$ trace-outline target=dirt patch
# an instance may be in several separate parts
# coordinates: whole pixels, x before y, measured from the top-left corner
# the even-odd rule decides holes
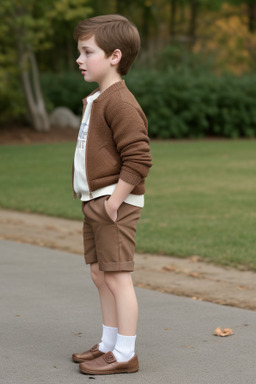
[[[53,127],[50,132],[37,132],[28,126],[14,126],[0,126],[0,144],[3,145],[22,144],[45,143],[51,143],[75,141],[77,137],[78,131],[74,129],[63,128],[57,127]]]
[[[202,261],[196,256],[186,259],[165,256],[144,254],[135,254],[135,271],[133,274],[133,279],[136,286],[173,294],[190,297],[196,300],[208,301],[224,305],[228,305],[256,311],[256,273],[249,271],[241,271],[231,268],[221,268]],[[81,255],[83,254],[82,236],[82,222],[13,211],[0,210],[0,239],[5,239],[12,240],[23,243],[27,243],[74,253]]]
[[[136,268],[132,278],[136,286],[179,295],[190,297],[196,300],[202,300],[256,311],[256,273],[248,271],[240,271],[230,268],[222,268],[203,262],[196,256],[186,259],[155,255],[135,254],[135,261]],[[33,214],[2,210],[0,214],[0,239],[5,239],[42,246],[83,255],[82,236],[82,222],[74,221]],[[54,128],[48,133],[35,132],[29,127],[18,126],[0,127],[0,144],[26,144],[76,141],[77,131],[72,129]]]

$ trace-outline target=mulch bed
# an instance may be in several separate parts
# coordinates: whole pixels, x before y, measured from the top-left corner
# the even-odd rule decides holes
[[[54,127],[48,132],[37,132],[28,126],[5,126],[0,128],[0,145],[21,144],[48,143],[51,143],[76,141],[78,133],[78,131],[74,129]]]

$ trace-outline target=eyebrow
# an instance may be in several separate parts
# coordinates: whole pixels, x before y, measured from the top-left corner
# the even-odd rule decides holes
[[[81,46],[82,50],[84,48],[94,48],[91,46],[84,45],[86,46]]]
[[[82,46],[82,48],[81,46],[79,50],[79,46],[77,49],[78,49],[79,52],[81,48],[82,51],[83,50],[89,49],[93,49],[93,47],[87,46]]]

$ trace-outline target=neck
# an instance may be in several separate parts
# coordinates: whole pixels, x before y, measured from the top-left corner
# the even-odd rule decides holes
[[[109,78],[105,79],[99,84],[98,83],[99,87],[101,93],[107,89],[108,88],[115,83],[116,83],[122,80],[122,78],[120,74],[116,73],[116,75]]]

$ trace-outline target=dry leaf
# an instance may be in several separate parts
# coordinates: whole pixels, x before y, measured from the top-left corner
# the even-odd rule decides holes
[[[203,298],[198,297],[194,296],[192,298],[193,300],[202,301],[203,301]]]
[[[189,275],[188,276],[195,278],[202,279],[205,277],[200,273],[196,272],[191,272],[187,274]]]
[[[166,265],[168,266],[164,266],[162,269],[166,271],[175,272],[179,271],[178,270],[178,268],[176,266],[172,265]]]
[[[240,285],[236,287],[239,291],[240,290],[246,289],[246,286],[242,285]]]
[[[195,255],[191,257],[190,256],[189,260],[194,263],[196,263],[200,261],[200,256]]]
[[[217,327],[214,332],[214,335],[223,337],[228,336],[233,334],[232,329],[228,328],[222,329],[219,327]]]

